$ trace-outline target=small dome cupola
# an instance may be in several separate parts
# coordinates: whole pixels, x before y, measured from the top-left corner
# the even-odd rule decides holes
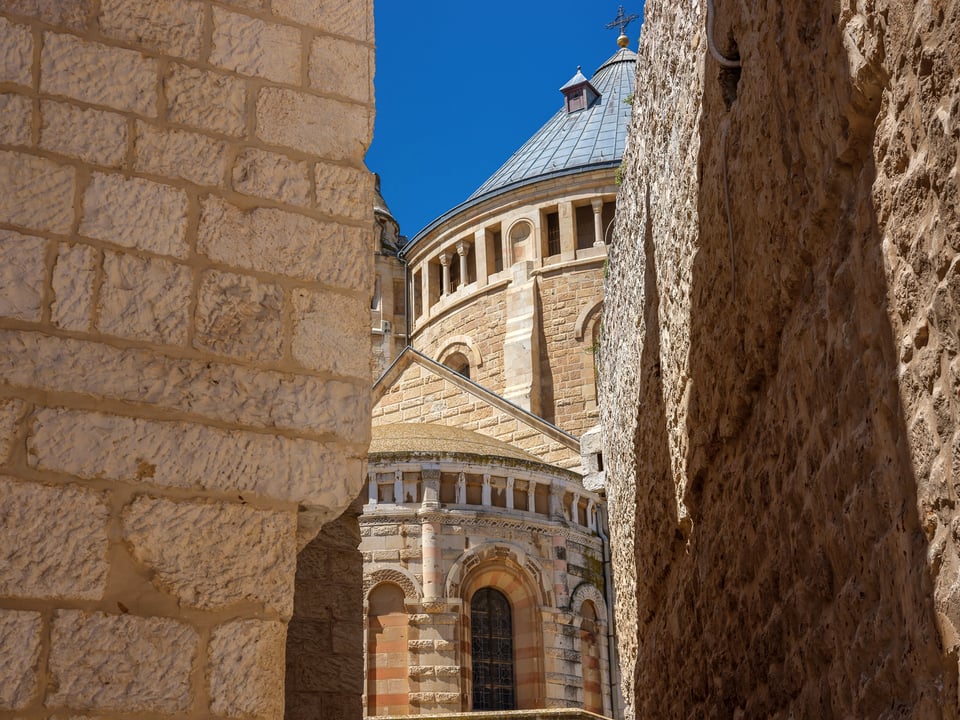
[[[580,66],[578,66],[577,73],[559,90],[565,95],[565,106],[567,114],[591,108],[602,96],[583,74]]]

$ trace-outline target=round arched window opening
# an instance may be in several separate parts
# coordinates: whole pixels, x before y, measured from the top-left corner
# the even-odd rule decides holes
[[[503,593],[493,588],[486,587],[476,591],[471,600],[471,642],[473,711],[496,710],[516,710],[516,694],[514,680],[513,638],[512,617],[509,601]]]
[[[462,353],[458,352],[454,352],[445,359],[443,364],[447,367],[453,370],[464,377],[469,379],[471,377],[470,372],[470,364],[468,358]]]

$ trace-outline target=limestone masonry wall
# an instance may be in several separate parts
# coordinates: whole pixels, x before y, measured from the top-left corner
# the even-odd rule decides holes
[[[808,717],[957,717],[960,632],[960,360],[957,355],[960,330],[960,164],[960,1],[929,2],[745,3],[718,1],[714,36],[722,54],[741,57],[742,69],[723,69],[707,51],[705,8],[652,0],[645,7],[631,137],[625,161],[603,316],[601,403],[625,692],[632,716],[647,718]]]
[[[0,717],[82,716],[282,717],[286,624],[292,613],[297,549],[357,496],[369,433],[369,314],[373,186],[362,160],[373,128],[373,29],[371,0],[0,0]],[[298,505],[312,518],[298,524]]]

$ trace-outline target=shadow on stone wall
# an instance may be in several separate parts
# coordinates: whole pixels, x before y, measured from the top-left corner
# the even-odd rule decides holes
[[[885,78],[880,64],[849,68],[840,25],[829,5],[806,2],[792,9],[772,4],[767,15],[737,16],[734,6],[721,29],[736,28],[745,68],[738,87],[707,58],[704,105],[700,126],[699,249],[693,266],[691,296],[688,486],[683,500],[694,521],[685,554],[667,524],[676,515],[665,426],[651,429],[650,416],[663,426],[655,294],[648,296],[641,407],[646,423],[635,448],[650,476],[641,478],[636,549],[639,573],[650,581],[640,592],[637,717],[957,717],[956,663],[945,662],[936,623],[926,541],[918,514],[918,484],[898,382],[898,343],[890,323],[881,233],[873,203],[875,125]],[[650,232],[647,228],[647,289],[656,287]],[[734,240],[730,248],[724,196],[728,191]],[[722,94],[740,94],[727,112]],[[725,188],[722,154],[730,167]]]
[[[285,719],[290,720],[359,720],[362,716],[363,669],[362,560],[359,548],[360,537],[358,520],[363,500],[357,499],[339,519],[324,526],[318,535],[298,555],[293,615],[288,628],[286,652],[286,702]]]

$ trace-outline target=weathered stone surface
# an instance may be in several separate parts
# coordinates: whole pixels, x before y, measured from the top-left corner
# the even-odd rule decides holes
[[[30,229],[64,234],[70,231],[74,216],[73,197],[76,173],[74,169],[34,156],[10,152],[0,152],[0,186],[5,190],[0,195],[0,221],[22,226]]]
[[[0,229],[0,315],[23,320],[40,321],[41,303],[46,271],[44,256],[47,242],[41,238],[27,236],[7,230]]]
[[[372,74],[370,70],[373,60],[373,52],[371,48],[357,43],[327,36],[318,36],[311,45],[309,62],[310,82],[312,87],[322,92],[338,94],[360,102],[370,102],[373,98]]]
[[[9,458],[12,450],[17,423],[23,414],[25,407],[25,403],[17,399],[8,399],[0,401],[0,465],[5,464]]]
[[[146,567],[155,585],[162,590],[173,595],[185,606],[206,609],[220,609],[244,601],[259,602],[288,618],[292,613],[296,554],[296,516],[294,512],[275,512],[258,510],[238,504],[177,502],[140,496],[123,513],[124,536],[134,558]]]
[[[235,357],[269,361],[279,359],[281,353],[283,292],[279,285],[261,282],[253,277],[218,271],[208,271],[202,276],[196,312],[196,331],[194,342],[196,347]]]
[[[51,308],[51,319],[57,326],[67,329],[84,331],[89,329],[92,321],[93,305],[93,287],[95,279],[97,253],[95,249],[87,245],[74,245],[60,244],[52,275],[53,300]]]
[[[265,142],[297,150],[331,160],[348,160],[360,164],[370,141],[372,129],[372,114],[368,108],[331,99],[317,97],[293,90],[268,87],[260,90],[256,104],[257,136]]]
[[[29,145],[31,138],[32,102],[28,97],[9,93],[0,94],[0,143],[11,145]]]
[[[960,18],[956,8],[898,4],[791,7],[718,3],[716,39],[722,53],[739,55],[743,69],[722,69],[707,52],[702,10],[653,0],[646,4],[633,118],[604,301],[602,352],[603,414],[621,654],[630,717],[878,717],[891,712],[917,717],[957,717],[957,582],[956,489],[950,479],[958,404],[952,370],[958,319],[947,289],[957,250],[956,191],[957,130],[944,109],[957,106]]]
[[[49,664],[53,689],[47,701],[48,705],[110,710],[121,709],[125,712],[148,712],[171,713],[187,710],[190,703],[190,678],[199,638],[194,629],[178,621],[164,618],[147,618],[70,610],[59,610],[54,613]]]
[[[50,486],[0,477],[0,596],[30,598],[49,597],[92,600],[102,597],[107,579],[107,530],[108,510],[100,493],[69,486]]]
[[[372,258],[369,253],[361,255],[362,237],[343,236],[339,226],[276,209],[262,208],[246,212],[215,197],[209,197],[202,205],[199,233],[198,250],[216,261],[237,267],[290,276],[301,279],[315,281],[352,290],[365,289],[370,282]]]
[[[33,43],[32,35],[28,26],[15,23],[4,17],[0,17],[0,82],[8,82],[26,86],[32,85],[32,65]]]
[[[155,116],[157,111],[157,61],[132,50],[110,47],[82,40],[70,35],[46,32],[43,36],[40,84],[41,91],[53,95],[62,95],[93,104],[106,106],[147,116]]]
[[[40,612],[6,610],[0,609],[0,646],[5,650],[0,655],[0,709],[11,710],[22,709],[29,703],[36,691],[38,668],[41,647],[42,619]]]
[[[301,34],[296,28],[268,22],[246,15],[214,7],[213,12],[213,46],[211,50],[210,63],[246,75],[259,76],[279,83],[298,84],[300,79],[301,53]]]
[[[84,195],[83,214],[79,230],[82,235],[119,245],[182,258],[186,257],[188,250],[186,235],[188,201],[186,195],[182,190],[140,178],[126,178],[122,175],[94,173]]]
[[[369,312],[367,307],[353,298],[333,293],[321,293],[304,290],[295,290],[292,295],[295,321],[292,348],[293,357],[306,367],[313,369],[330,368],[336,373],[356,377],[369,377],[372,359],[369,338],[361,336],[359,329],[369,324]]]
[[[242,80],[226,75],[193,68],[177,63],[171,63],[163,82],[168,106],[167,118],[171,121],[200,129],[232,135],[243,135],[246,126],[245,113],[246,89]]]
[[[212,672],[210,678],[211,711],[216,714],[232,718],[254,717],[268,719],[281,718],[283,714],[284,658],[286,627],[283,623],[255,620],[245,620],[218,625],[211,634],[209,655]]]
[[[135,165],[139,171],[161,175],[168,178],[181,178],[197,184],[214,186],[223,184],[226,169],[226,146],[222,141],[187,131],[165,129],[139,121],[136,126]]]
[[[347,2],[334,2],[320,3],[310,0],[273,0],[271,7],[275,14],[319,29],[327,33],[346,36],[359,40],[369,42],[373,42],[373,15],[370,0],[354,0]]]
[[[56,25],[60,25],[73,29],[82,29],[88,25],[94,0],[3,0],[2,8],[11,12],[38,18],[45,22]]]
[[[104,276],[98,303],[98,327],[103,333],[169,344],[183,344],[186,340],[190,297],[192,285],[191,271],[188,267],[156,258],[144,258],[106,251],[103,260]]]
[[[245,148],[238,157],[233,167],[233,185],[234,189],[245,194],[272,199],[293,205],[306,206],[311,204],[310,168],[308,163],[290,159],[286,156],[253,148]]]
[[[126,156],[128,138],[127,121],[123,116],[108,112],[91,109],[83,109],[71,104],[49,101],[41,101],[41,115],[40,146],[51,151],[83,160],[92,164],[119,168]]]
[[[167,357],[149,350],[125,349],[32,333],[0,330],[0,377],[4,382],[21,387],[35,387],[50,391],[73,392],[143,404],[254,427],[288,429],[302,432],[331,433],[365,442],[370,433],[367,386],[241,367],[232,364]]]
[[[358,200],[372,191],[374,179],[372,174],[355,168],[322,163],[317,163],[315,170],[315,177],[317,192],[317,206],[320,211],[332,215],[358,220],[366,219],[359,210]]]
[[[189,0],[156,0],[146,3],[135,0],[100,0],[98,20],[100,30],[104,35],[157,50],[166,55],[185,57],[192,59],[198,59],[202,40],[203,7],[201,3]]]
[[[249,492],[262,497],[291,500],[333,509],[333,517],[356,494],[362,481],[360,458],[350,459],[347,452],[332,444],[233,430],[222,430],[185,422],[154,421],[95,413],[43,408],[35,413],[28,443],[28,453],[32,467],[66,473],[85,478],[103,477],[112,480],[146,482],[159,486]]]

